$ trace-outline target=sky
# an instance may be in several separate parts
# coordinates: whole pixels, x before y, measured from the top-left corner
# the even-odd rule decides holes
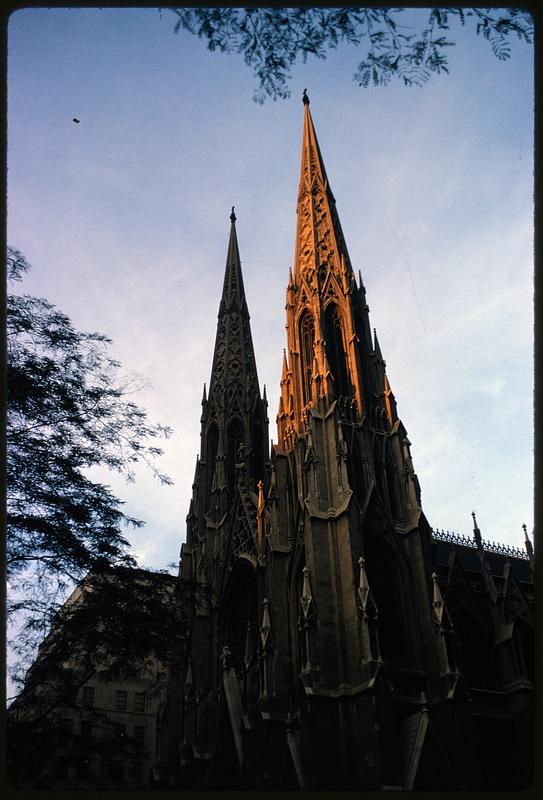
[[[355,273],[362,270],[372,324],[376,329],[400,416],[408,432],[425,514],[432,526],[471,536],[473,510],[484,539],[523,547],[522,523],[533,528],[533,47],[513,40],[511,60],[501,62],[473,32],[454,27],[451,36],[457,44],[448,50],[450,75],[435,76],[423,87],[406,88],[399,82],[363,89],[351,78],[363,53],[348,45],[292,69],[291,98],[259,105],[252,100],[257,81],[240,56],[207,51],[205,43],[185,32],[174,33],[175,15],[156,9],[26,9],[13,13],[8,26],[8,242],[25,254],[33,269],[14,290],[44,297],[70,316],[77,329],[107,333],[125,374],[141,375],[146,385],[137,398],[151,418],[174,428],[159,465],[175,482],[163,487],[142,467],[133,486],[114,473],[96,473],[124,501],[126,514],[146,520],[145,528],[126,532],[141,566],[158,569],[179,559],[199,443],[202,388],[209,380],[233,204],[261,389],[265,383],[269,402],[270,438],[275,439],[282,351],[286,344],[284,303],[288,271],[293,262],[303,111],[301,92],[307,87],[315,127]],[[419,12],[406,11],[403,23],[416,25]]]

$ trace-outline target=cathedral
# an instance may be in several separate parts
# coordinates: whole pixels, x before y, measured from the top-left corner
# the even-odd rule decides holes
[[[301,167],[298,191],[294,265],[286,289],[286,345],[283,356],[276,443],[269,444],[267,400],[259,385],[233,212],[209,387],[202,400],[201,437],[177,585],[182,621],[177,651],[170,669],[166,702],[161,714],[154,785],[191,789],[521,789],[531,783],[533,767],[533,548],[526,533],[526,552],[485,542],[473,514],[474,539],[432,530],[424,514],[408,436],[400,417],[377,336],[372,331],[362,276],[354,273],[312,119],[308,97],[304,91]]]

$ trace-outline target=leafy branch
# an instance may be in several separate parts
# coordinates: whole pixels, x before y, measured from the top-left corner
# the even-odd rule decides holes
[[[495,55],[501,60],[507,59],[511,54],[510,39],[514,36],[527,43],[533,42],[534,29],[533,18],[527,10],[513,9],[430,8],[427,24],[418,32],[399,23],[402,8],[298,8],[170,8],[177,17],[174,32],[184,30],[207,41],[208,50],[241,54],[247,66],[251,67],[258,83],[253,99],[261,105],[267,96],[275,100],[291,96],[288,86],[292,68],[299,58],[305,63],[309,55],[324,60],[328,51],[343,43],[359,46],[365,38],[368,50],[366,55],[359,63],[353,77],[360,86],[384,85],[396,76],[406,85],[422,85],[433,75],[449,71],[446,49],[455,45],[447,37],[452,21],[473,26],[475,33],[489,42]]]

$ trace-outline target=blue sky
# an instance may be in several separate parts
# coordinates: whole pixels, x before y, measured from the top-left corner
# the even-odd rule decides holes
[[[369,304],[400,414],[409,434],[425,512],[432,526],[469,534],[474,509],[484,538],[523,546],[522,523],[533,524],[533,49],[515,41],[510,61],[498,62],[487,43],[464,30],[454,30],[455,47],[449,49],[450,74],[432,78],[422,89],[398,84],[363,90],[351,78],[359,59],[351,45],[333,51],[325,61],[309,60],[293,70],[291,99],[258,105],[251,100],[256,81],[239,56],[207,52],[204,43],[186,33],[174,34],[175,16],[157,9],[22,9],[11,17],[8,30],[8,239],[34,266],[19,290],[46,297],[68,314],[79,329],[101,331],[113,339],[112,351],[127,372],[144,376],[148,385],[138,398],[152,417],[175,428],[161,463],[176,485],[162,488],[142,468],[133,487],[111,473],[100,475],[126,503],[126,512],[147,521],[146,527],[129,535],[142,566],[159,567],[179,559],[199,442],[201,388],[209,379],[232,205],[236,207],[238,237],[261,387],[267,384],[271,437],[275,439],[282,350],[286,343],[284,298],[288,269],[294,258],[295,213],[302,126],[301,90],[307,86],[315,126],[353,265],[362,271]],[[405,23],[416,22],[416,12],[405,13]]]

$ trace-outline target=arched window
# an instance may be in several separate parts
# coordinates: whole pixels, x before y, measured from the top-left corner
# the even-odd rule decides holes
[[[301,361],[304,402],[305,406],[312,401],[312,376],[314,352],[314,347],[315,331],[313,317],[307,310],[303,315],[300,324]]]
[[[460,669],[466,682],[470,688],[493,690],[500,688],[492,642],[481,619],[470,609],[464,606],[459,606],[452,609],[451,615],[454,628],[454,643]]]
[[[399,500],[397,474],[389,443],[387,441],[386,445],[385,470],[388,494],[390,513],[395,520],[399,520],[401,516],[401,508]]]
[[[374,434],[373,449],[373,459],[376,487],[382,501],[386,506],[387,500],[387,492],[385,482],[385,467],[384,452],[385,442],[383,436],[378,434]]]
[[[229,493],[233,493],[236,481],[235,466],[238,459],[239,446],[243,441],[243,433],[241,421],[235,417],[230,424],[228,430],[226,460],[227,458],[227,478]]]
[[[239,672],[241,671],[246,653],[248,641],[256,649],[259,622],[258,617],[257,591],[256,578],[252,567],[242,559],[236,566],[225,603],[225,623],[224,636],[225,642],[230,648],[234,664]]]
[[[211,487],[212,482],[215,469],[215,463],[218,447],[218,440],[219,436],[217,424],[211,423],[208,429],[207,435],[206,458],[206,467],[209,483],[209,487]]]
[[[349,457],[347,461],[348,478],[350,487],[354,492],[360,505],[362,506],[365,498],[366,486],[366,479],[360,444],[356,432],[353,431],[351,441],[348,449]]]
[[[342,325],[341,316],[336,306],[331,302],[327,307],[325,313],[325,327],[326,353],[328,361],[334,381],[336,396],[350,397],[352,394],[348,377],[345,351],[343,342]]]
[[[409,608],[411,595],[407,567],[401,563],[399,554],[383,539],[382,535],[374,533],[367,536],[365,543],[365,569],[369,584],[378,612],[378,630],[381,655],[386,662],[407,665],[412,664],[413,658],[411,642],[416,641],[416,633],[412,628],[409,620],[414,617]]]

